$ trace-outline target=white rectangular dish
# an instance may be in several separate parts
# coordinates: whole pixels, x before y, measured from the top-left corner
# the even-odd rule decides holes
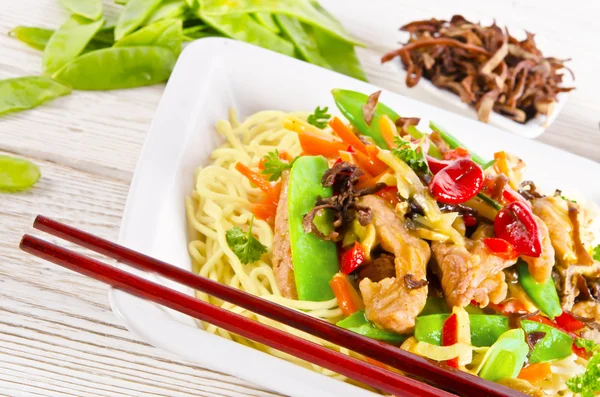
[[[317,105],[336,109],[329,91],[333,88],[344,88],[370,93],[380,88],[252,45],[226,39],[212,38],[196,41],[187,47],[180,57],[159,105],[135,172],[123,217],[118,243],[187,269],[192,267],[188,256],[184,199],[192,190],[194,171],[198,166],[208,164],[211,151],[223,142],[213,127],[217,121],[227,118],[229,108],[236,107],[241,119],[260,110],[313,110]],[[300,367],[277,358],[203,331],[193,320],[117,290],[110,291],[112,309],[123,318],[128,328],[147,342],[211,369],[231,374],[276,391],[293,396],[330,396],[371,397],[375,394]],[[481,155],[491,157],[494,151],[505,149],[522,157],[531,166],[529,177],[542,185],[561,188],[566,192],[579,190],[594,202],[600,202],[600,185],[589,183],[600,171],[600,164],[509,133],[384,90],[380,100],[402,115],[421,117],[423,130],[432,118]]]

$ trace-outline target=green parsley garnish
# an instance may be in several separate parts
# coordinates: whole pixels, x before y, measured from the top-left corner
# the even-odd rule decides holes
[[[326,127],[328,122],[331,117],[331,114],[328,114],[328,107],[320,108],[322,107],[317,107],[314,112],[314,113],[308,116],[307,121],[310,124],[322,129]]]
[[[429,170],[427,162],[424,156],[424,152],[422,146],[409,142],[405,141],[399,137],[395,137],[394,142],[396,144],[396,148],[392,149],[393,154],[412,168],[415,172],[425,174],[429,173]]]
[[[597,350],[600,349],[600,345],[597,344],[593,341],[588,339],[582,338],[577,338],[575,342],[576,346],[582,348],[584,348],[588,353],[592,353]]]
[[[291,169],[293,164],[296,159],[289,163],[285,162],[280,159],[278,150],[276,148],[275,151],[270,152],[264,157],[265,161],[263,162],[264,169],[261,173],[265,175],[269,175],[269,181],[275,181],[279,179],[284,171],[288,169]]]
[[[253,236],[252,231],[254,216],[253,216],[250,221],[248,232],[244,233],[240,227],[234,227],[226,231],[226,240],[228,245],[235,254],[240,260],[244,264],[252,263],[260,259],[264,253],[268,251],[267,247],[262,244]]]
[[[597,351],[589,361],[584,374],[573,377],[566,382],[566,384],[569,389],[575,393],[580,393],[581,397],[593,397],[596,393],[600,392],[600,355]]]
[[[560,196],[563,200],[568,201],[569,201],[576,204],[577,202],[578,201],[572,200],[568,198],[563,195]]]

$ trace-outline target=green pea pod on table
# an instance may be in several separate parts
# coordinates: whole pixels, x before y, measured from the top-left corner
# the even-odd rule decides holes
[[[309,62],[325,68],[332,68],[323,57],[322,57],[318,47],[312,36],[310,36],[304,28],[301,22],[296,19],[283,15],[276,15],[275,17],[285,34],[296,47],[302,58]]]
[[[201,11],[200,18],[209,25],[216,30],[231,38],[259,46],[293,57],[295,54],[295,47],[291,42],[275,34],[263,26],[248,14],[214,15],[206,15]]]
[[[320,301],[330,300],[335,297],[329,283],[339,269],[337,248],[335,243],[318,238],[315,234],[305,232],[303,226],[303,218],[312,208],[318,197],[328,197],[332,195],[332,190],[328,187],[324,187],[321,183],[322,176],[328,168],[327,160],[320,156],[302,156],[296,160],[290,172],[288,184],[288,206],[290,241],[296,288],[299,300]]]
[[[367,81],[365,73],[358,59],[354,46],[338,38],[331,35],[327,32],[319,28],[312,27],[312,34],[317,45],[322,58],[330,65],[330,69],[363,81]]]
[[[9,36],[13,37],[22,42],[35,49],[43,51],[51,37],[54,33],[54,30],[42,28],[25,26],[17,26],[9,32]]]
[[[135,30],[143,24],[157,7],[161,4],[162,0],[128,0],[125,7],[119,17],[115,29],[115,40],[119,40]]]
[[[358,92],[341,89],[332,89],[332,93],[335,103],[346,119],[362,134],[371,137],[378,146],[387,149],[389,148],[382,135],[379,125],[379,120],[381,116],[385,114],[393,121],[397,120],[400,116],[393,110],[382,103],[378,103],[371,123],[368,126],[364,118],[362,108],[367,102],[368,95]]]
[[[183,40],[182,21],[178,19],[163,19],[140,29],[116,42],[114,47],[149,46],[157,46],[171,49],[177,55],[181,52],[182,40]]]
[[[539,309],[543,313],[551,319],[562,314],[562,309],[554,281],[551,277],[545,283],[537,283],[529,272],[527,264],[519,260],[518,266],[519,282],[523,289]]]
[[[359,334],[373,339],[396,344],[403,342],[407,337],[407,336],[388,331],[381,329],[376,326],[366,318],[364,310],[361,310],[338,322],[336,325],[342,328],[355,332]]]
[[[188,8],[184,0],[168,0],[160,4],[149,16],[144,22],[145,26],[164,19],[178,18],[182,18],[187,13]]]
[[[267,12],[258,12],[253,14],[256,20],[262,25],[269,30],[276,34],[280,33],[280,28],[274,18],[273,14],[271,14]]]
[[[350,44],[362,46],[363,44],[353,38],[343,30],[339,24],[332,24],[330,19],[318,10],[314,6],[309,0],[296,0],[292,1],[282,0],[263,1],[249,0],[238,0],[233,3],[226,0],[200,0],[202,13],[207,16],[218,16],[249,13],[266,12],[276,14],[284,14],[298,19],[305,23],[320,28]]]
[[[92,20],[96,20],[102,17],[102,0],[59,0],[62,5],[66,8],[72,13],[86,18]]]
[[[79,16],[71,16],[59,29],[55,31],[45,47],[42,61],[43,69],[46,74],[51,75],[82,53],[88,44],[100,29],[104,23],[103,18],[97,21],[91,22]]]
[[[176,61],[176,55],[169,49],[156,46],[135,46],[133,47],[113,47],[91,52],[83,55],[70,62],[57,72],[53,77],[62,82],[69,85],[75,89],[86,90],[104,90],[130,88],[160,83],[168,79]]]
[[[439,132],[441,137],[448,145],[451,149],[455,149],[461,147],[468,150],[468,147],[461,142],[456,138],[446,131],[440,126],[436,123],[430,120],[430,128],[435,131]],[[469,150],[473,161],[478,164],[482,166],[488,164],[488,161],[483,158],[475,153]]]
[[[0,80],[0,115],[33,108],[43,103],[61,96],[71,93],[71,88],[60,83],[46,76],[29,76],[10,79]]]
[[[16,158],[4,155],[0,155],[0,191],[8,191],[12,192],[26,189],[34,185],[39,179],[41,175],[39,167],[31,162],[24,159]]]
[[[507,378],[516,378],[525,363],[529,349],[528,345],[525,341],[525,332],[521,329],[512,329],[502,334],[486,353],[483,359],[483,365],[479,372],[479,377],[492,381],[496,381]]]

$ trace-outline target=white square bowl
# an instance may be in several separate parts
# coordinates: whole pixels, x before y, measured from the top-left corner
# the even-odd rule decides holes
[[[120,230],[118,243],[190,270],[191,261],[188,255],[184,198],[192,192],[195,168],[208,164],[211,151],[223,142],[214,129],[217,120],[226,119],[230,108],[237,108],[241,118],[264,109],[297,110],[312,110],[318,105],[336,109],[330,94],[331,88],[345,88],[370,93],[380,88],[252,45],[225,39],[211,38],[196,41],[187,47],[180,57],[159,105],[135,172]],[[211,369],[231,374],[279,392],[294,396],[335,396],[368,397],[376,394],[313,372],[277,358],[203,331],[189,318],[117,290],[110,291],[112,309],[123,318],[128,328],[147,342]],[[505,149],[522,157],[533,167],[529,177],[542,184],[570,191],[578,190],[596,202],[600,201],[600,185],[591,183],[600,172],[600,164],[514,135],[384,90],[380,99],[404,116],[422,117],[421,128],[432,119],[449,130],[475,151],[490,158],[494,151]],[[162,283],[173,286],[170,282],[160,279]],[[190,290],[178,288],[190,294]]]

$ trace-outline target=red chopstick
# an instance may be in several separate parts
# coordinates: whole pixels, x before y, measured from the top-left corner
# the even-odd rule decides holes
[[[180,312],[279,350],[398,396],[452,397],[453,395],[417,381],[335,351],[221,308],[180,292],[145,279],[30,235],[24,235],[19,246],[22,250],[36,256],[110,285],[115,288]]]
[[[512,389],[448,367],[404,351],[396,347],[367,338],[324,321],[271,302],[200,276],[188,271],[161,261],[80,230],[39,215],[34,222],[34,227],[117,260],[121,262],[146,271],[158,273],[162,276],[252,311],[256,313],[293,327],[352,350],[431,383],[460,394],[482,396],[522,396],[522,394]]]

